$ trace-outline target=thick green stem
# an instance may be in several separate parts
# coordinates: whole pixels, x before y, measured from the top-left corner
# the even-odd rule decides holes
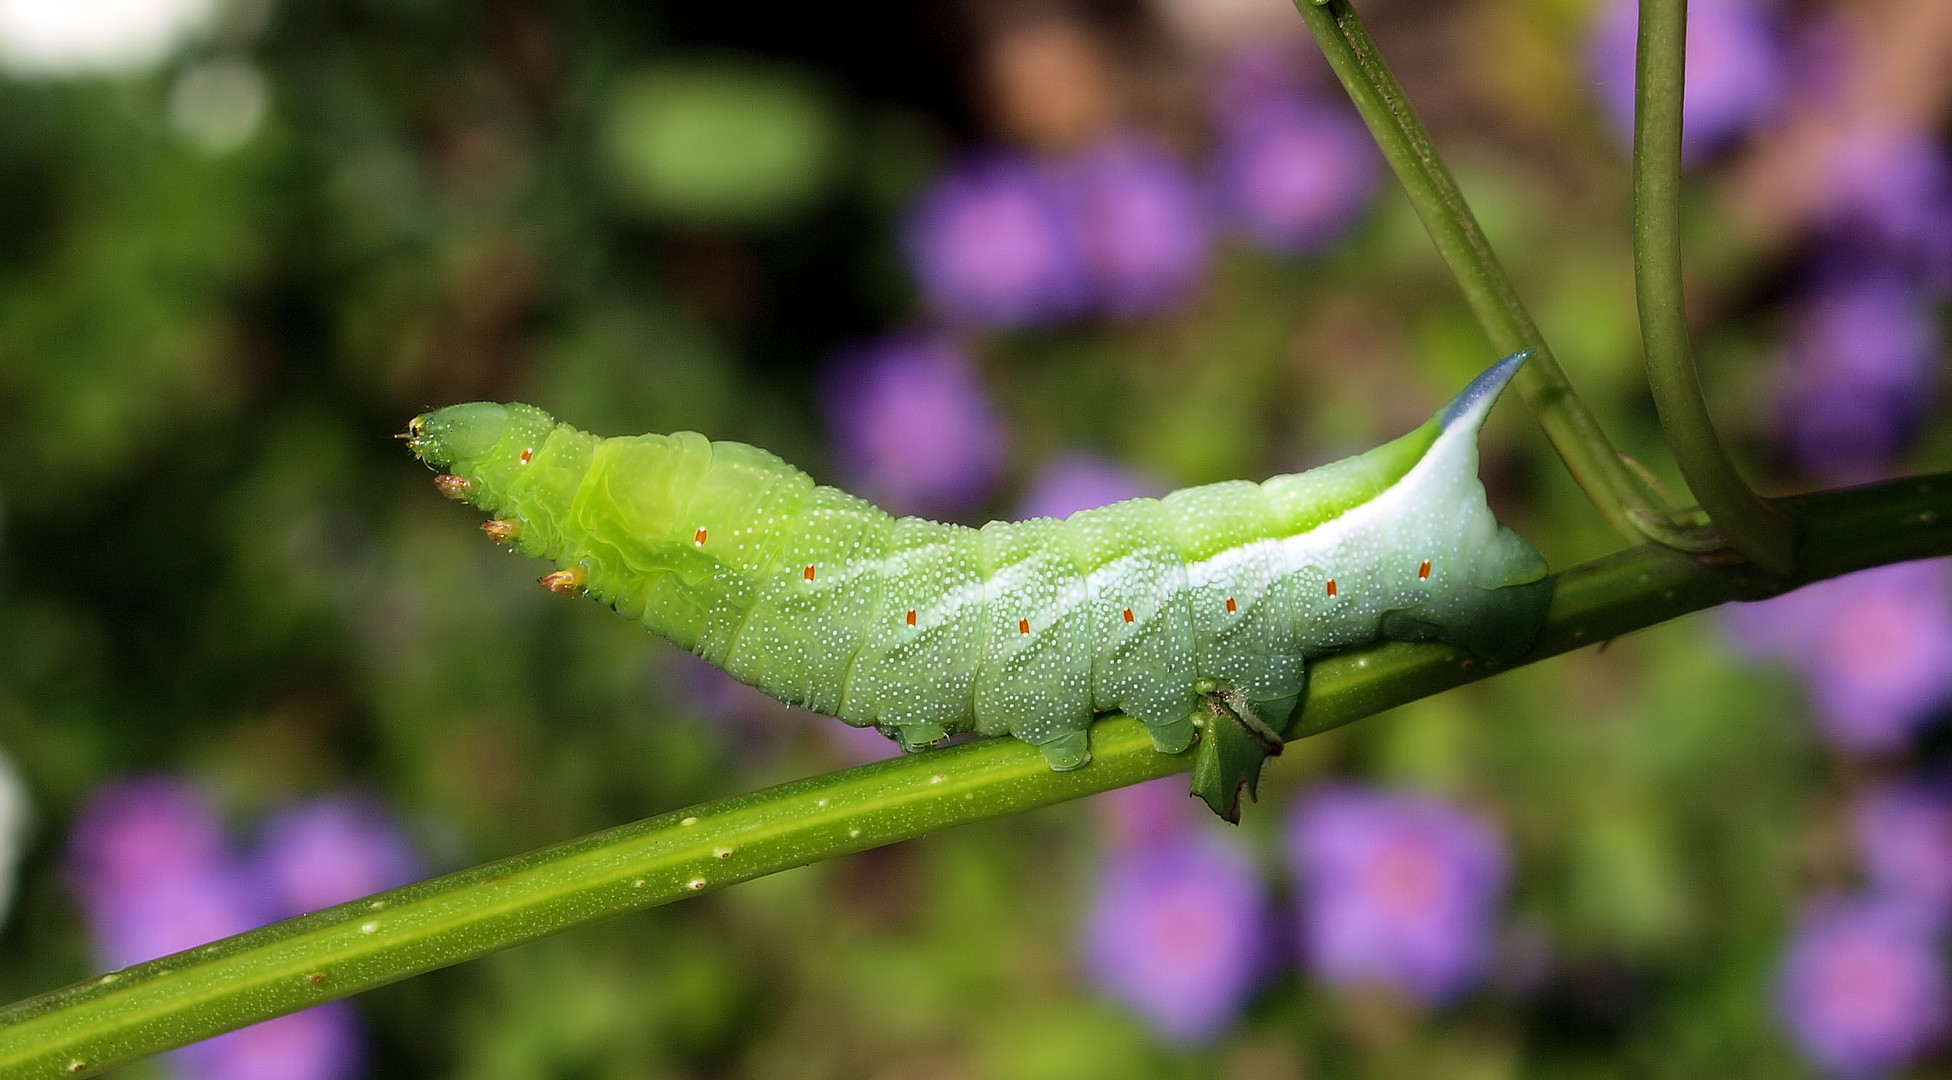
[[[1719,440],[1701,390],[1686,327],[1679,234],[1679,207],[1687,0],[1640,0],[1633,177],[1635,271],[1639,313],[1650,387],[1678,467],[1701,506],[1732,548],[1764,567],[1785,574],[1794,563],[1796,540],[1794,522],[1747,486]]]
[[[1504,355],[1529,347],[1535,356],[1515,382],[1573,477],[1617,533],[1633,544],[1651,538],[1679,547],[1697,546],[1682,528],[1673,527],[1671,509],[1651,502],[1570,384],[1518,296],[1422,124],[1347,0],[1297,0],[1296,6],[1373,135],[1495,350]]]
[[[1093,763],[1074,772],[1052,772],[1035,749],[1014,739],[984,740],[822,776],[661,816],[277,924],[33,998],[0,1011],[0,1076],[15,1080],[85,1075],[236,1028],[603,919],[688,897],[766,874],[934,832],[954,825],[1043,806],[1190,768],[1193,754],[1159,755],[1136,720],[1110,716],[1092,727]],[[1881,563],[1952,553],[1952,474],[1791,499],[1806,527],[1805,556],[1796,579],[1774,576],[1744,560],[1694,556],[1647,544],[1559,574],[1546,633],[1524,662],[1532,662],[1727,601],[1768,597],[1796,584]],[[1314,665],[1297,737],[1325,730],[1491,674],[1467,655],[1446,646],[1390,643],[1326,658]]]

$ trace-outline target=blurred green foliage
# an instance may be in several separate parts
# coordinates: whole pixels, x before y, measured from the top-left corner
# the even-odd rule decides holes
[[[819,718],[709,716],[672,651],[601,609],[536,590],[533,568],[489,545],[389,436],[422,407],[473,398],[523,398],[601,433],[688,428],[762,444],[831,481],[813,391],[834,346],[916,318],[892,239],[906,198],[968,126],[950,35],[920,30],[950,9],[706,13],[637,5],[299,3],[279,5],[259,41],[201,46],[258,66],[271,89],[263,126],[237,149],[215,154],[170,127],[171,82],[190,61],[118,82],[6,83],[0,101],[0,639],[0,744],[22,764],[42,820],[0,943],[0,994],[21,998],[93,971],[60,865],[65,827],[88,793],[113,776],[159,771],[193,775],[216,792],[240,829],[293,795],[347,784],[381,791],[446,869],[842,763]],[[1088,807],[1059,807],[764,880],[367,994],[377,1076],[1417,1077],[1799,1075],[1768,1008],[1767,985],[1798,896],[1851,873],[1836,849],[1838,768],[1819,748],[1786,678],[1733,666],[1709,617],[1696,617],[1292,746],[1242,829],[1277,877],[1280,819],[1294,792],[1331,773],[1437,789],[1485,807],[1509,829],[1519,865],[1497,983],[1459,1008],[1422,1018],[1397,1001],[1337,998],[1284,967],[1229,1040],[1175,1050],[1079,982],[1072,943],[1096,855]],[[1489,354],[1401,196],[1387,191],[1358,234],[1324,259],[1296,262],[1230,248],[1191,311],[1152,323],[1004,335],[983,343],[984,373],[1015,435],[1014,481],[988,508],[1001,516],[1039,461],[1079,446],[1107,451],[1181,485],[1328,461],[1418,423]],[[1528,157],[1440,109],[1433,122],[1461,151],[1465,187],[1574,379],[1623,446],[1661,471],[1658,428],[1638,380],[1621,159],[1586,110],[1524,117],[1552,153]],[[1485,439],[1493,505],[1561,567],[1605,551],[1612,541],[1518,408],[1508,406]],[[1765,391],[1767,312],[1737,309],[1701,350],[1732,416],[1756,412]],[[1577,28],[1569,15],[1487,22],[1445,50],[1520,39],[1519,57],[1560,58]],[[1707,231],[1692,240],[1720,277],[1758,272]]]
[[[617,184],[628,197],[653,216],[679,223],[725,225],[768,222],[805,210],[829,185],[842,150],[841,124],[820,85],[778,67],[751,62],[695,60],[661,63],[625,77],[613,91],[604,136]]]

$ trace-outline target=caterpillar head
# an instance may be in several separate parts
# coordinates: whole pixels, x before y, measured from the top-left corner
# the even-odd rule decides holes
[[[445,473],[439,480],[442,492],[492,509],[500,500],[495,493],[541,444],[555,424],[548,414],[531,406],[478,402],[445,407],[413,418],[404,437],[410,450],[420,459]]]
[[[417,416],[409,423],[406,435],[408,448],[424,461],[439,469],[478,463],[490,455],[501,441],[508,426],[510,413],[507,406],[490,402],[476,402],[443,408]]]

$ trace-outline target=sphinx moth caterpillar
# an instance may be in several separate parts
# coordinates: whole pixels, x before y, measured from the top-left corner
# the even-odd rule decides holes
[[[1492,516],[1478,474],[1478,431],[1492,404],[1529,354],[1519,352],[1488,369],[1425,425],[1367,452],[1301,473],[1201,486],[1071,514],[973,528],[890,514],[812,478],[763,449],[688,432],[597,438],[525,404],[460,404],[415,417],[406,435],[413,453],[442,471],[439,488],[496,516],[482,527],[494,538],[559,566],[541,582],[559,592],[588,594],[770,695],[861,727],[871,724],[912,751],[965,731],[1013,736],[1038,747],[1056,770],[1085,765],[1091,718],[1116,709],[1145,722],[1159,751],[1178,754],[1198,740],[1193,790],[1230,821],[1292,723],[1312,657],[1379,638],[1452,642],[1494,663],[1522,654],[1540,631],[1551,587],[1542,556]]]

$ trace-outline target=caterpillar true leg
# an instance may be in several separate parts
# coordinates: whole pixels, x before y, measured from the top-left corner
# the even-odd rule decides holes
[[[563,595],[581,595],[587,586],[589,578],[587,569],[579,564],[542,576],[537,582],[550,591]]]

